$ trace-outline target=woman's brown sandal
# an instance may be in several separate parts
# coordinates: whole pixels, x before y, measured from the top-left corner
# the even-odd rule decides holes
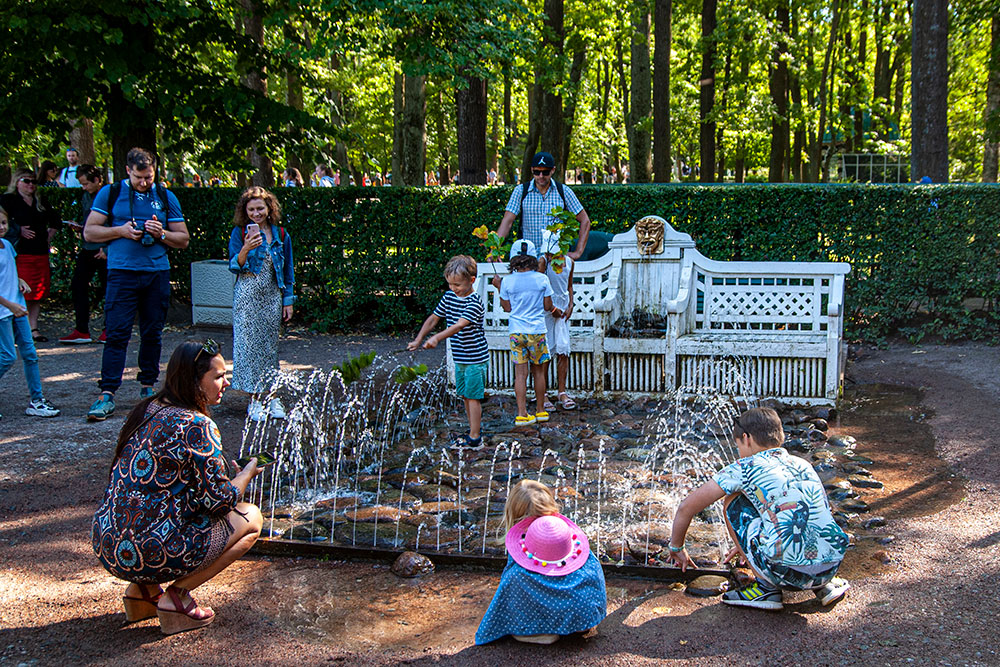
[[[192,597],[186,608],[182,603],[180,592],[186,590],[172,585],[165,590],[175,608],[174,610],[157,609],[162,634],[170,635],[207,626],[214,620],[214,612],[199,607]]]
[[[157,604],[163,593],[162,589],[154,595],[150,595],[144,584],[136,584],[139,588],[141,592],[141,597],[136,597],[127,595],[123,596],[123,604],[127,622],[131,623],[158,616]]]

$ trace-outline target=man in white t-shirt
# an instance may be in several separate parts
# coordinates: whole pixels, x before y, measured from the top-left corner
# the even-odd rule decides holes
[[[77,149],[70,147],[66,152],[66,156],[69,167],[62,169],[58,182],[65,187],[82,187],[77,177],[77,170],[79,162],[79,155]]]

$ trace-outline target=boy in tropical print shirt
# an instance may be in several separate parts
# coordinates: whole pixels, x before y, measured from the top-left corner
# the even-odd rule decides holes
[[[717,472],[712,479],[691,493],[680,505],[675,516],[669,549],[671,557],[683,570],[692,564],[684,547],[685,536],[692,517],[725,495],[724,520],[736,545],[727,556],[727,561],[739,554],[755,572],[757,581],[742,589],[728,592],[722,597],[725,604],[771,610],[783,609],[781,589],[813,590],[822,605],[834,604],[843,598],[849,588],[847,581],[835,576],[850,540],[834,520],[822,482],[809,463],[788,453],[783,447],[784,434],[779,416],[771,408],[753,408],[733,421],[733,437],[741,458]]]

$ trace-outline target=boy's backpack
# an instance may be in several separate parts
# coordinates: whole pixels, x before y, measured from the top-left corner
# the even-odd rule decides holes
[[[524,202],[533,179],[530,179],[523,183],[519,209],[519,220],[520,218],[518,238],[525,238],[524,231]],[[563,206],[565,207],[565,201],[563,185],[554,178],[550,180],[556,187],[558,193],[563,202]]]
[[[153,188],[154,192],[162,205],[164,213],[164,218],[163,223],[166,224],[166,219],[168,215],[169,207],[166,190],[157,183],[153,183]],[[109,200],[108,206],[109,212],[113,211],[114,205],[116,204],[122,188],[122,180],[117,180],[110,185]],[[110,225],[110,218],[107,223]]]

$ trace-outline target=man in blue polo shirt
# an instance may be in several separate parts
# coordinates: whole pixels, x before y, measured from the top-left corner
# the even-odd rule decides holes
[[[550,225],[559,220],[548,214],[553,208],[562,207],[575,215],[580,224],[579,239],[575,249],[567,255],[575,261],[580,258],[587,244],[591,223],[589,216],[576,196],[568,186],[553,183],[552,172],[555,166],[554,156],[547,152],[537,152],[531,160],[532,181],[516,186],[512,193],[497,232],[500,237],[505,238],[509,233],[515,219],[520,214],[522,218],[522,229],[520,238],[525,238],[538,247],[542,247],[542,232]],[[526,186],[528,191],[524,192]]]
[[[158,377],[161,348],[161,335],[169,303],[170,287],[167,248],[187,248],[189,236],[178,200],[172,193],[155,183],[155,158],[145,149],[134,148],[126,155],[128,179],[102,188],[95,198],[84,231],[85,241],[96,243],[107,243],[107,286],[105,304],[106,341],[99,384],[102,393],[90,408],[87,416],[90,421],[103,421],[115,411],[114,395],[121,384],[134,318],[138,314],[140,331],[139,366],[140,398],[151,396]]]

